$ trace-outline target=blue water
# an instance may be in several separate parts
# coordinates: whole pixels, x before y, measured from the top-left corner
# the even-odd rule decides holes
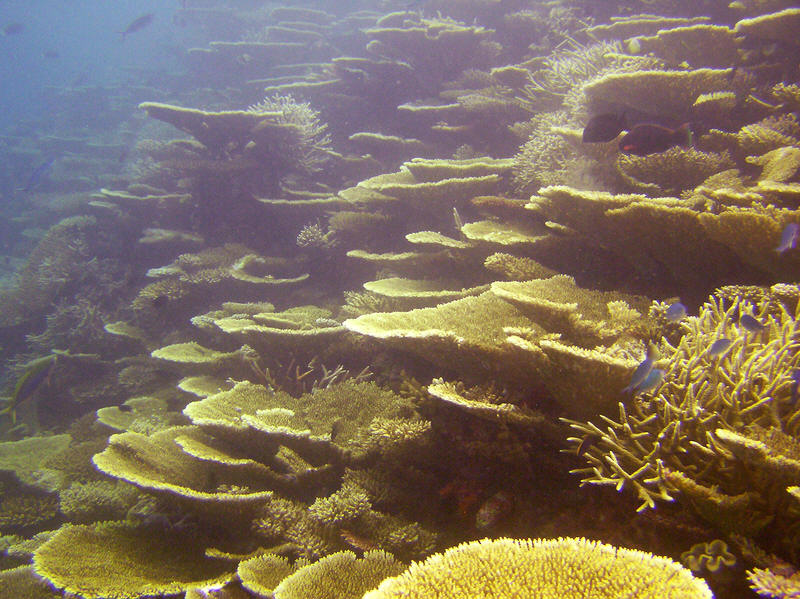
[[[46,117],[48,86],[87,85],[104,86],[131,80],[131,69],[165,67],[164,58],[171,62],[169,49],[183,43],[189,34],[175,25],[173,19],[181,3],[153,0],[116,0],[109,2],[98,0],[5,0],[0,3],[0,28],[15,22],[23,23],[25,29],[19,34],[0,37],[0,95],[0,132],[17,122]],[[123,42],[120,33],[135,18],[150,11],[156,14],[154,22],[146,28],[130,36]],[[55,51],[60,55],[56,58],[43,57],[44,51]]]

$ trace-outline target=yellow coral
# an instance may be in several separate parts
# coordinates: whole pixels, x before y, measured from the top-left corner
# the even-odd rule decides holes
[[[531,596],[564,599],[636,597],[640,599],[711,599],[711,592],[704,582],[670,559],[635,550],[623,549],[580,538],[522,540],[503,538],[494,540],[487,539],[462,544],[415,564],[399,576],[386,580],[376,589],[366,594],[363,599],[461,599],[465,597],[481,597],[487,599],[508,599]]]
[[[190,588],[224,583],[232,578],[231,566],[228,562],[209,558],[204,555],[204,547],[189,535],[175,530],[167,531],[155,526],[139,528],[115,521],[96,525],[68,525],[61,528],[56,535],[37,549],[34,555],[35,572],[55,587],[88,599],[100,599],[110,597],[118,599],[135,599],[147,595],[177,594]]]
[[[574,471],[585,475],[583,482],[634,488],[642,502],[640,509],[654,506],[657,500],[670,501],[675,488],[692,498],[695,508],[721,528],[737,530],[744,526],[764,526],[771,516],[789,517],[781,505],[768,499],[784,491],[787,481],[800,471],[795,445],[782,442],[780,450],[776,449],[781,431],[758,433],[779,426],[792,433],[800,426],[799,408],[791,398],[792,374],[800,363],[795,316],[780,304],[765,300],[755,305],[736,297],[729,305],[713,297],[701,309],[699,315],[683,322],[685,334],[675,348],[665,343],[664,352],[669,352],[664,384],[651,395],[621,406],[619,420],[603,418],[608,425],[606,432],[591,423],[570,423],[583,436],[570,439],[578,447],[587,437],[594,440],[583,454],[590,467]],[[752,333],[738,323],[744,314],[760,320],[765,326],[763,333]],[[718,357],[708,349],[723,337],[733,342],[728,350]]]
[[[316,599],[360,599],[364,593],[384,578],[398,574],[406,567],[397,561],[388,553],[376,550],[366,552],[362,558],[357,558],[354,553],[347,551],[340,552],[327,556],[312,564],[303,567],[283,580],[274,590],[274,599],[304,599],[312,597]]]

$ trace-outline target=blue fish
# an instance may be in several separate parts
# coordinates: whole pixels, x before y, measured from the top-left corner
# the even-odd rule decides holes
[[[790,404],[793,406],[797,404],[798,392],[798,387],[800,387],[800,369],[794,368],[791,374],[792,379],[792,383],[790,389]]]
[[[660,369],[654,368],[650,372],[638,388],[636,393],[643,393],[648,392],[658,387],[661,383],[665,374],[665,371]]]
[[[31,175],[25,187],[17,189],[18,191],[29,192],[38,186],[44,176],[52,167],[56,159],[57,158],[53,157],[44,162],[35,169]]]
[[[789,223],[783,228],[779,245],[775,250],[780,254],[790,249],[795,249],[800,233],[800,226],[796,223]]]
[[[639,389],[645,382],[653,369],[654,360],[648,355],[637,367],[633,374],[629,385],[622,390],[623,393],[630,393]]]
[[[758,333],[763,331],[766,329],[766,325],[761,323],[757,319],[752,316],[748,314],[743,314],[740,318],[739,324],[748,331],[754,333]]]
[[[727,338],[720,338],[711,345],[708,351],[709,357],[717,357],[722,355],[729,349],[732,344],[732,340]]]
[[[664,316],[668,321],[673,322],[678,322],[685,318],[687,314],[687,309],[685,305],[680,302],[673,302],[667,309],[664,314]]]

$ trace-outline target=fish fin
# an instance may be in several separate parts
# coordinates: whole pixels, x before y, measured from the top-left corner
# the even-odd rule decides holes
[[[16,410],[14,404],[0,410],[0,415],[8,415],[11,420],[12,424],[16,424],[17,419],[16,414]]]
[[[685,147],[693,147],[694,143],[694,134],[692,124],[687,122],[679,126],[675,131],[676,136],[675,139],[678,144]]]

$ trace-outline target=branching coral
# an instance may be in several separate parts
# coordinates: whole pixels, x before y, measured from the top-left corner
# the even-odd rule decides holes
[[[72,217],[63,220],[49,229],[29,256],[26,264],[19,273],[15,286],[9,289],[3,289],[0,293],[3,309],[0,315],[0,327],[7,327],[20,324],[38,316],[62,293],[67,285],[78,281],[87,274],[87,266],[92,257],[92,251],[88,239],[96,233],[96,219],[92,217]]]
[[[675,348],[664,341],[665,376],[662,386],[620,406],[620,420],[602,417],[607,425],[606,431],[591,423],[569,422],[582,436],[570,439],[591,466],[574,471],[584,475],[583,483],[613,485],[618,489],[633,488],[642,502],[639,509],[654,507],[657,501],[671,501],[679,490],[702,516],[723,530],[753,534],[771,520],[796,524],[796,518],[786,504],[786,481],[799,471],[785,455],[799,455],[777,440],[798,432],[800,416],[792,390],[800,360],[795,309],[791,311],[778,302],[765,300],[756,304],[737,298],[728,303],[713,296],[700,310],[698,317],[691,317],[682,324],[685,333]],[[750,317],[765,325],[761,332],[751,332],[739,320]],[[728,348],[720,354],[711,347],[722,339],[731,340]]]
[[[313,172],[320,169],[323,164],[327,161],[330,150],[330,136],[326,134],[327,125],[321,122],[319,112],[313,109],[309,102],[299,102],[291,96],[284,96],[276,94],[268,97],[256,104],[250,106],[248,110],[253,113],[271,117],[280,124],[290,124],[296,126],[299,133],[299,143],[295,149],[299,164],[308,172]]]

